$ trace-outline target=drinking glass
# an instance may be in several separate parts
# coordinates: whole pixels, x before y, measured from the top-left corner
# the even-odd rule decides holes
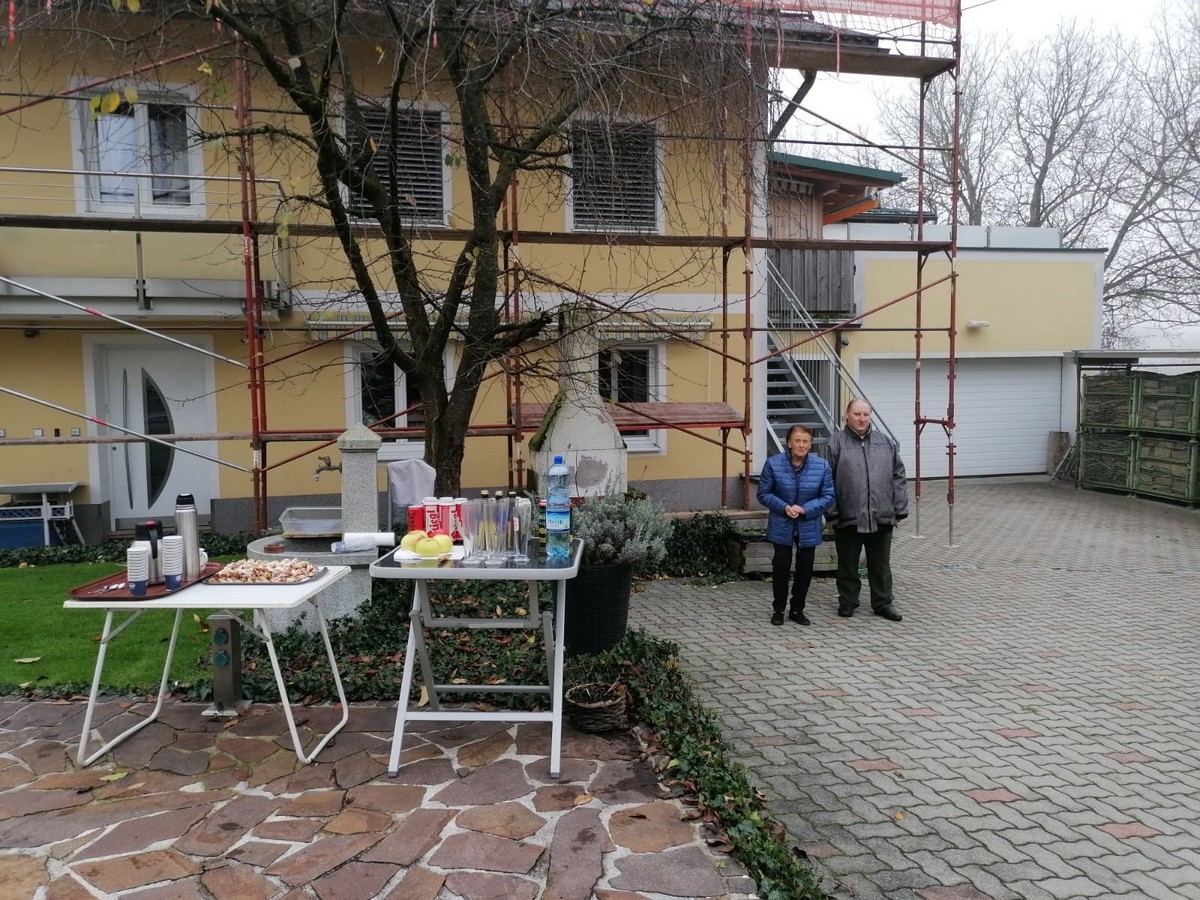
[[[502,566],[507,556],[511,556],[510,545],[510,533],[511,505],[506,498],[497,498],[494,504],[489,505],[488,513],[491,520],[487,525],[488,546],[485,552],[486,557],[485,566]]]
[[[532,519],[532,502],[526,498],[518,498],[516,504],[513,515],[512,531],[513,537],[513,563],[523,565],[530,563],[530,558],[528,554]]]
[[[482,504],[481,500],[467,500],[461,504],[462,525],[463,529],[464,565],[478,565],[484,560],[481,552]]]

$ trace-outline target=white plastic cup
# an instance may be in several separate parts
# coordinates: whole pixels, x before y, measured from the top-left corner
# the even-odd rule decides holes
[[[127,571],[126,578],[131,595],[138,597],[145,596],[149,582],[150,556],[150,549],[145,546],[135,546],[127,549],[126,559],[127,563]]]

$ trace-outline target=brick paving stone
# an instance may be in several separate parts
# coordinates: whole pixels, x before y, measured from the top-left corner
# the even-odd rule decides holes
[[[521,840],[534,834],[546,824],[546,820],[532,812],[518,802],[509,802],[470,809],[460,812],[455,820],[458,827],[480,832],[485,832],[516,840]]]
[[[346,800],[346,792],[338,790],[316,790],[308,791],[278,807],[278,815],[289,817],[324,817],[337,815],[341,811]]]
[[[451,835],[445,838],[429,859],[431,865],[442,869],[470,868],[516,874],[528,873],[546,848],[534,843],[525,843],[486,833],[469,831]]]
[[[342,812],[324,826],[323,830],[330,834],[356,834],[380,832],[386,831],[392,822],[392,815],[385,813],[362,809],[347,809]]]
[[[538,892],[538,884],[533,881],[515,876],[460,871],[447,874],[445,881],[446,889],[466,900],[534,900]]]
[[[582,897],[590,897],[603,871],[603,853],[607,841],[604,827],[600,820],[599,809],[578,808],[569,812],[558,821],[551,842],[546,885],[541,900],[571,900]]]
[[[199,874],[200,868],[177,852],[163,850],[158,850],[104,860],[86,861],[72,865],[72,869],[87,882],[99,889],[111,893],[127,890],[163,881],[184,879]]]
[[[176,840],[207,813],[204,808],[188,807],[181,809],[139,817],[119,823],[101,837],[72,856],[73,862],[93,858],[132,853],[164,840]]]
[[[725,892],[724,881],[715,873],[711,859],[697,845],[651,854],[639,854],[622,857],[614,861],[619,874],[610,880],[612,887],[624,890],[666,894],[675,896],[698,898],[723,896]]]
[[[512,800],[532,792],[533,788],[526,778],[521,764],[512,758],[498,761],[475,771],[455,783],[433,794],[430,800],[449,806],[475,806]]]
[[[402,813],[419,807],[424,799],[425,789],[413,785],[369,783],[354,787],[346,792],[346,805],[359,808],[391,813]]]
[[[643,804],[616,811],[609,817],[608,824],[609,835],[615,843],[636,853],[654,852],[681,845],[693,840],[695,830],[691,824],[681,821],[681,809],[674,803],[660,801],[647,804]]]
[[[332,836],[303,847],[277,861],[265,870],[267,875],[277,877],[292,886],[308,884],[377,843],[381,836],[377,834],[368,835]]]
[[[278,894],[278,888],[249,865],[232,864],[209,870],[201,875],[200,882],[215,898],[238,898],[238,900],[270,900]]]
[[[410,867],[405,873],[398,885],[389,892],[383,900],[434,900],[440,892],[446,878],[445,874],[437,873],[417,867]]]
[[[312,885],[314,891],[321,900],[372,900],[378,896],[380,891],[395,873],[393,867],[375,863],[351,863],[331,874],[318,879]]]
[[[425,856],[437,843],[445,826],[455,817],[456,810],[432,809],[416,809],[405,816],[399,826],[363,855],[363,860],[389,863],[400,866],[408,866]]]
[[[243,836],[253,830],[278,808],[280,800],[276,798],[241,795],[235,798],[210,813],[200,822],[189,830],[176,844],[176,848],[185,853],[208,857],[220,856]]]
[[[49,874],[44,860],[26,856],[0,856],[0,885],[6,895],[13,898],[32,897],[37,890],[49,882]]]

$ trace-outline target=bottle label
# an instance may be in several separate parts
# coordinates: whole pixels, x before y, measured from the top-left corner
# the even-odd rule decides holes
[[[546,513],[546,532],[570,532],[570,510],[550,510],[548,509]]]

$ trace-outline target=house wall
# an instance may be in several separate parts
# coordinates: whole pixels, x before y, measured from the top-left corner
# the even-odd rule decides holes
[[[957,259],[957,353],[963,355],[1059,353],[1099,345],[1103,251],[966,250]],[[872,314],[858,333],[851,334],[844,356],[881,355],[905,356],[913,354],[916,299],[909,298]],[[911,255],[856,253],[859,313],[874,309],[916,289],[916,266]],[[927,328],[946,328],[949,323],[949,283],[944,283],[923,291],[922,321]],[[922,353],[936,354],[948,352],[948,336],[944,330],[923,332]],[[948,262],[934,257],[924,267],[923,282],[927,285],[949,275]],[[988,321],[987,328],[967,329],[967,321]]]
[[[186,222],[175,233],[110,231],[92,228],[7,228],[0,250],[0,272],[20,282],[185,341],[193,334],[210,334],[213,354],[244,362],[242,236],[236,227],[227,234],[187,233]],[[277,202],[282,194],[315,190],[312,166],[280,142],[255,141],[259,217],[285,225],[278,236],[261,238],[262,276],[291,288],[298,305],[268,313],[263,338],[267,361],[306,351],[267,368],[266,428],[273,430],[340,430],[350,422],[345,342],[316,347],[304,313],[331,308],[356,308],[345,262],[334,239],[303,234],[298,226],[322,222],[317,214]],[[522,296],[525,306],[544,308],[580,294],[639,310],[702,311],[716,321],[722,296],[722,255],[718,249],[609,247],[599,235],[594,244],[520,244],[515,254],[540,280]],[[0,384],[84,415],[97,416],[91,348],[119,335],[154,346],[164,345],[76,309],[0,284]],[[30,107],[6,121],[15,137],[0,146],[0,166],[44,171],[0,173],[0,213],[74,217],[87,226],[76,175],[45,171],[78,169],[82,127],[76,100],[55,100]],[[710,140],[670,139],[660,140],[663,209],[660,230],[665,235],[714,235],[742,229],[741,158]],[[711,507],[719,495],[720,448],[680,433],[668,433],[662,451],[632,455],[629,477],[678,508]],[[116,444],[0,447],[0,470],[22,482],[77,480],[85,485],[72,499],[100,507],[109,491],[105,471]],[[274,441],[266,446],[267,490],[275,507],[285,498],[334,504],[341,487],[337,472],[314,477],[316,458],[317,441]],[[114,75],[123,67],[105,54],[62,56],[32,32],[22,35],[21,53],[39,60],[36,83],[3,76],[0,89],[12,94],[59,92],[74,83]],[[153,80],[169,86],[190,85],[203,105],[196,112],[200,128],[211,132],[232,124],[233,72],[215,59],[213,75],[198,75],[194,59],[131,80],[145,97]],[[664,342],[665,400],[721,402],[721,358],[676,339]],[[569,230],[566,181],[558,172],[522,174],[514,223],[523,229],[562,233]],[[239,222],[241,214],[235,148],[209,143],[200,148],[204,204],[201,220]],[[216,434],[244,435],[251,430],[247,375],[243,367],[217,359],[210,361]],[[9,438],[76,428],[94,436],[99,425],[10,396],[0,396],[0,426]],[[508,484],[509,438],[482,437],[469,439],[463,466],[464,490]],[[227,527],[247,527],[251,476],[236,468],[205,464],[213,471],[220,503],[237,510]],[[712,135],[695,104],[684,110],[648,107],[639,112],[658,120],[662,135]],[[455,249],[433,229],[414,248],[436,287]],[[499,424],[507,420],[504,380],[492,377],[480,391],[474,423]],[[254,79],[255,123],[300,127],[298,118],[270,110],[284,105],[265,81]],[[470,204],[466,171],[456,165],[449,170],[451,227],[461,227]],[[244,469],[253,463],[244,436],[215,441],[215,456]],[[365,250],[385,292],[392,285],[381,242],[366,241]],[[526,400],[548,400],[553,394],[553,378],[525,380]],[[726,375],[731,406],[742,408],[742,371],[735,363]],[[150,308],[139,308],[135,295],[138,275],[150,283]],[[735,302],[743,282],[736,255],[728,284]],[[422,98],[434,104],[450,96],[432,85]],[[514,443],[516,457],[526,460],[525,437]],[[741,458],[728,454],[729,470],[736,476]],[[730,352],[741,356],[741,336],[735,334]],[[23,329],[41,325],[39,336],[25,339]],[[206,29],[193,45],[212,42]],[[378,488],[387,488],[382,466]]]

